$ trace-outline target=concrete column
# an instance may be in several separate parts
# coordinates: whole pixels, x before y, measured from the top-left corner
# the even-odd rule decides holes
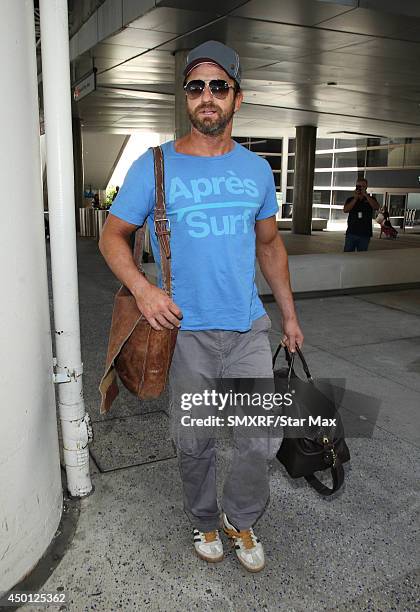
[[[282,141],[282,149],[281,180],[281,188],[283,200],[283,207],[286,203],[287,185],[288,154],[289,139],[287,136],[283,136]],[[281,211],[281,215],[283,218],[283,211]]]
[[[292,228],[293,233],[311,235],[311,230],[312,211],[315,157],[317,126],[298,126],[296,129],[296,142],[293,203]]]
[[[32,570],[49,545],[60,522],[63,503],[55,399],[52,376],[53,370],[44,229],[37,74],[33,1],[4,0],[1,5],[4,17],[0,22],[1,80],[7,87],[0,99],[0,111],[3,118],[0,151],[0,180],[5,190],[0,228],[0,253],[2,284],[2,298],[0,302],[0,375],[1,398],[0,453],[0,593],[10,589]]]
[[[84,198],[83,200],[84,184],[83,151],[81,119],[78,117],[72,117],[73,152],[74,178],[74,188],[76,231],[80,233],[80,220],[79,209],[83,208]]]
[[[186,106],[185,93],[183,87],[184,77],[183,73],[185,66],[186,60],[189,50],[179,50],[174,53],[175,59],[175,138],[177,139],[189,133],[191,129],[191,124],[187,113]]]

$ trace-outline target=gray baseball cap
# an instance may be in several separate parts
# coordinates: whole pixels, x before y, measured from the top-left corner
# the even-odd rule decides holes
[[[241,70],[239,56],[233,49],[217,41],[207,41],[191,50],[187,57],[184,73],[185,78],[190,73],[193,68],[202,63],[209,62],[216,63],[232,78],[240,85],[241,77]]]

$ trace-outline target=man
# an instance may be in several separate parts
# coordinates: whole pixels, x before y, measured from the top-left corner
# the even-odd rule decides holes
[[[344,252],[361,251],[367,251],[372,233],[372,210],[379,210],[379,204],[375,198],[370,196],[367,192],[368,181],[364,178],[357,179],[356,189],[353,196],[347,199],[343,209],[344,212],[349,214],[344,248]]]
[[[167,214],[171,224],[173,294],[171,299],[160,289],[150,284],[135,268],[129,244],[130,234],[148,218],[153,229],[154,181],[152,154],[150,150],[134,162],[116,199],[102,234],[100,249],[114,273],[134,295],[140,310],[155,329],[180,327],[170,372],[171,417],[176,420],[180,415],[180,397],[183,391],[200,388],[203,392],[209,382],[217,378],[272,377],[271,353],[268,336],[270,321],[258,296],[254,281],[256,253],[262,271],[281,310],[284,335],[283,340],[292,352],[304,342],[297,319],[290,287],[287,255],[276,225],[277,204],[273,176],[268,163],[231,139],[233,118],[242,103],[239,57],[235,51],[218,42],[209,41],[190,51],[184,73],[187,110],[192,126],[188,136],[163,144]],[[231,470],[224,484],[222,521],[224,530],[234,544],[238,560],[250,571],[260,571],[265,563],[263,549],[252,528],[265,509],[269,497],[268,460],[273,458],[280,444],[279,439],[236,437]],[[177,427],[175,435],[184,499],[184,508],[192,523],[195,549],[199,557],[211,562],[223,560],[223,545],[218,531],[220,516],[216,494],[215,439],[201,435],[197,428]],[[155,260],[160,261],[156,236],[150,231]]]

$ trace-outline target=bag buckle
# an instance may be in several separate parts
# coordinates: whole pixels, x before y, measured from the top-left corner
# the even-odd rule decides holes
[[[170,220],[167,218],[161,218],[159,219],[155,219],[154,222],[154,227],[156,235],[159,235],[170,234]],[[158,231],[158,224],[164,222],[165,223],[165,227],[166,228],[162,229],[160,227]]]
[[[330,467],[335,467],[337,458],[337,455],[335,451],[333,443],[329,441],[328,437],[324,436],[322,440],[324,447],[327,447],[329,453],[330,452],[331,453],[333,461],[332,462],[332,466]]]

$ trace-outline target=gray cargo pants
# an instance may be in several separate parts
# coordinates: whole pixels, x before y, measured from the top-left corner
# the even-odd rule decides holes
[[[218,528],[220,517],[217,501],[215,439],[204,437],[193,428],[173,426],[174,420],[179,420],[181,412],[180,394],[185,392],[189,379],[205,389],[208,382],[215,378],[272,378],[272,358],[268,335],[271,324],[269,317],[265,315],[253,322],[252,328],[247,332],[223,331],[179,331],[169,377],[170,391],[171,425],[175,444],[177,448],[180,473],[183,485],[184,508],[193,526],[201,531],[210,531]],[[262,514],[269,499],[269,488],[268,461],[274,457],[282,441],[268,432],[264,437],[245,437],[236,435],[233,427],[234,452],[230,470],[223,487],[222,509],[237,528],[246,529],[253,525]]]

